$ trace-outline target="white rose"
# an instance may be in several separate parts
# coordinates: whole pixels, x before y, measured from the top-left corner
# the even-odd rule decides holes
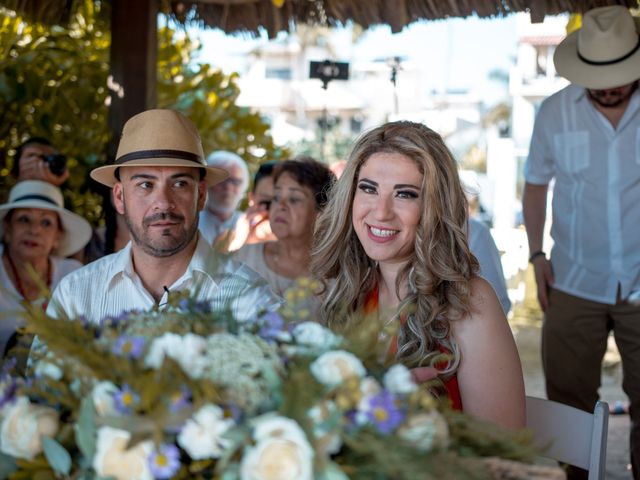
[[[374,396],[378,394],[382,391],[382,388],[376,379],[372,377],[365,377],[360,383],[360,390],[363,397],[369,397]]]
[[[336,347],[340,342],[340,338],[334,334],[328,329],[316,322],[304,322],[297,325],[293,330],[293,336],[298,344],[321,349],[327,349]]]
[[[36,362],[34,372],[37,377],[47,377],[57,381],[63,377],[63,370],[54,363],[49,362],[44,359],[41,360]]]
[[[95,385],[92,391],[92,397],[95,410],[98,416],[103,417],[105,416],[120,415],[115,406],[114,394],[120,391],[112,382],[104,381]]]
[[[417,390],[418,387],[412,378],[410,370],[401,364],[395,364],[385,374],[383,380],[386,389],[395,394],[403,395],[411,393]]]
[[[5,410],[5,414],[0,427],[0,450],[4,453],[17,458],[31,459],[42,451],[42,437],[53,437],[57,434],[59,426],[58,415],[54,409],[47,407],[31,404],[27,397],[18,397],[15,402]]]
[[[200,460],[210,458],[219,458],[222,454],[223,450],[230,445],[230,440],[223,438],[223,434],[234,425],[233,419],[224,419],[224,412],[219,406],[208,404],[198,410],[194,415],[192,419],[188,419],[177,438],[177,442],[188,454],[193,460]]]
[[[398,430],[399,437],[420,450],[426,452],[435,449],[446,449],[449,444],[449,430],[447,422],[441,414],[436,410],[428,412],[421,412],[408,417],[405,422]]]
[[[316,442],[315,441],[316,450],[327,456],[337,453],[342,446],[342,440],[339,434],[336,433],[337,427],[335,420],[331,418],[340,414],[334,402],[330,401],[325,401],[309,409],[308,415],[313,422],[313,432]]]
[[[241,465],[241,480],[313,480],[313,451],[303,431],[295,421],[282,417],[276,417],[260,421],[254,431],[255,446],[246,448]]]
[[[154,339],[145,360],[145,364],[149,367],[159,369],[164,361],[165,356],[173,359],[179,364],[186,374],[193,378],[199,378],[202,374],[203,370],[206,365],[205,355],[206,351],[206,340],[202,337],[189,333],[183,336],[172,333],[166,333],[159,337]]]
[[[131,436],[129,432],[110,427],[104,426],[99,428],[97,435],[96,450],[92,465],[97,474],[102,477],[112,477],[117,480],[155,480],[148,465],[148,459],[154,448],[152,440],[138,443],[132,448],[127,450],[127,446]]]
[[[348,352],[340,350],[325,353],[319,357],[311,364],[310,369],[314,377],[321,383],[330,386],[335,386],[352,377],[357,377],[361,378],[365,375],[366,371],[361,361],[354,355]]]

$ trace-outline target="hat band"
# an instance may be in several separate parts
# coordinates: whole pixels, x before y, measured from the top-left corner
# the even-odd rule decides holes
[[[628,58],[636,52],[640,47],[640,34],[638,40],[635,47],[629,52],[621,57],[612,60],[600,61],[596,61],[590,60],[581,55],[579,49],[577,53],[579,58],[584,62],[588,64],[597,66],[608,65],[614,64],[622,61]]]
[[[14,203],[19,201],[30,200],[39,200],[44,201],[48,203],[50,203],[56,206],[59,206],[55,201],[48,197],[42,195],[38,195],[32,194],[34,195],[26,195],[16,198],[10,203]]]
[[[196,163],[200,166],[204,166],[203,161],[199,155],[190,152],[178,150],[160,149],[156,150],[145,150],[128,153],[116,159],[115,164],[120,165],[130,161],[143,159],[162,158],[171,158],[187,160]]]

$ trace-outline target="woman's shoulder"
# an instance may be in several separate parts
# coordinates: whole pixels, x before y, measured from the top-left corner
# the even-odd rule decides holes
[[[474,276],[469,283],[470,285],[470,306],[472,310],[477,309],[483,310],[486,308],[500,307],[499,301],[492,285],[485,279],[479,276]]]
[[[456,322],[452,322],[454,330],[460,333],[463,331],[471,332],[475,331],[479,328],[485,328],[488,326],[506,322],[506,318],[504,312],[493,288],[489,282],[482,277],[476,276],[470,282],[469,310],[468,314]]]
[[[51,257],[52,262],[56,271],[63,275],[69,273],[82,267],[84,265],[79,261],[73,258]]]
[[[232,257],[237,261],[247,264],[253,268],[257,265],[262,265],[265,263],[264,258],[264,253],[265,243],[258,243],[254,244],[246,244],[238,250],[233,253]]]

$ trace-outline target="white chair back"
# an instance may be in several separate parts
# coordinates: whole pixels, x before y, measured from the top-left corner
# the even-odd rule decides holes
[[[533,432],[535,444],[543,450],[543,456],[565,463],[579,467],[589,471],[588,480],[604,480],[605,476],[607,435],[609,410],[606,402],[597,402],[593,413],[585,412],[576,408],[553,401],[527,396],[526,401],[526,420],[527,428]]]

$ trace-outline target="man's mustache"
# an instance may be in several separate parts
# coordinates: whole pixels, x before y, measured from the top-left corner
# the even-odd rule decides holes
[[[163,221],[170,220],[178,222],[184,221],[185,217],[181,215],[177,214],[173,212],[161,212],[153,214],[147,217],[143,220],[143,226],[147,226],[158,221]]]

